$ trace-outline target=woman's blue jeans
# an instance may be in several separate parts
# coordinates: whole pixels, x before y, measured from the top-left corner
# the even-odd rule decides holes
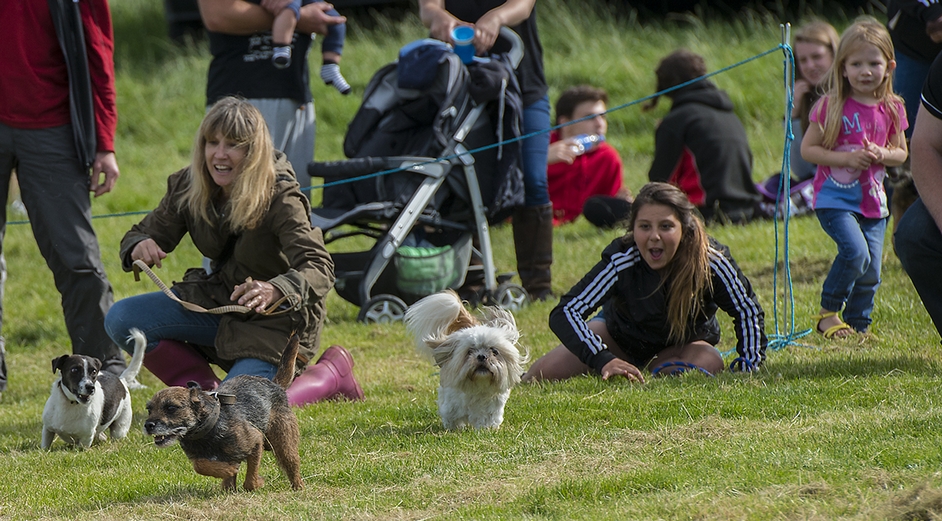
[[[816,209],[815,213],[825,232],[835,241],[838,251],[822,287],[821,306],[825,310],[839,311],[843,308],[843,320],[854,329],[861,332],[867,330],[872,321],[871,315],[874,305],[875,293],[881,281],[882,254],[887,218],[878,219],[866,218],[854,212],[844,210],[826,209]]]
[[[133,343],[129,337],[131,328],[136,328],[143,332],[148,339],[147,352],[153,350],[161,339],[169,339],[204,346],[214,346],[221,315],[189,311],[159,291],[125,298],[114,303],[105,318],[105,331],[120,348],[129,353],[133,352]],[[241,374],[254,375],[272,379],[278,368],[273,364],[254,358],[245,358],[236,360],[226,376],[227,380]]]
[[[549,100],[548,95],[524,108],[523,115],[523,131],[525,136],[537,132],[541,132],[522,141],[522,168],[524,176],[525,194],[525,206],[529,207],[542,206],[550,203],[548,192],[547,173],[547,160],[549,144],[550,112]]]
[[[932,63],[916,58],[912,58],[897,50],[895,54],[897,65],[894,71],[893,83],[894,89],[904,99],[909,127],[905,132],[907,138],[911,137],[917,112],[920,105],[922,89]]]

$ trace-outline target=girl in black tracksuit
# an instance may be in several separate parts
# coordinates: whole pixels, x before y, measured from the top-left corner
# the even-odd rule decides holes
[[[734,319],[738,357],[730,364],[731,370],[756,370],[764,362],[767,340],[764,330],[764,313],[748,280],[732,258],[727,248],[706,235],[703,223],[684,193],[675,186],[664,183],[649,183],[639,192],[629,217],[629,232],[609,245],[602,253],[602,259],[563,297],[550,315],[549,325],[563,343],[533,364],[523,379],[563,379],[593,370],[603,376],[622,375],[632,380],[644,381],[639,369],[649,365],[653,374],[668,374],[693,369],[712,374],[724,369],[725,364],[715,346],[720,341],[720,330],[715,314],[721,308]],[[601,306],[602,313],[588,320]]]

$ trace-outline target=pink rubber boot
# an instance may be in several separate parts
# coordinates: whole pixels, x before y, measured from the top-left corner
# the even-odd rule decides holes
[[[179,386],[186,387],[188,381],[195,381],[205,390],[212,390],[219,386],[220,381],[204,358],[190,346],[185,343],[168,339],[164,339],[159,341],[156,347],[145,354],[143,364],[146,368],[168,386]]]
[[[346,399],[354,401],[362,400],[365,396],[352,371],[354,362],[349,352],[339,345],[334,345],[327,349],[315,364],[309,365],[300,376],[296,378],[287,391],[289,405],[300,406],[328,399]]]

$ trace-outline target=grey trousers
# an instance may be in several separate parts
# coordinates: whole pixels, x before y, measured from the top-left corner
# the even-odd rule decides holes
[[[308,164],[313,160],[315,149],[315,111],[313,102],[300,105],[296,101],[289,99],[246,99],[249,103],[258,108],[266,122],[273,140],[275,148],[285,153],[295,172],[298,182],[310,200],[310,194],[307,190],[311,184],[311,179],[308,173]]]
[[[5,203],[8,199],[11,174],[15,169],[23,202],[28,212],[32,231],[40,251],[53,274],[56,287],[60,294],[65,323],[71,339],[73,353],[96,357],[103,361],[103,367],[115,371],[125,364],[123,356],[104,330],[104,318],[113,303],[113,292],[104,270],[97,238],[91,223],[90,177],[79,162],[74,147],[71,126],[37,129],[15,129],[0,123],[0,199],[4,204],[0,206],[0,257],[7,223]],[[5,269],[0,278],[0,299],[3,295]],[[0,300],[0,328],[4,309]]]

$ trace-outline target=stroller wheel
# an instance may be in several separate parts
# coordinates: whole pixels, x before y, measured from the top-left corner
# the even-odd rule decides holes
[[[403,320],[407,307],[404,301],[394,295],[382,294],[372,298],[363,305],[358,314],[357,321],[368,324],[381,323],[389,323]]]
[[[503,283],[498,286],[493,295],[492,302],[500,307],[509,311],[518,311],[529,303],[529,295],[523,287],[517,284],[511,283]]]

